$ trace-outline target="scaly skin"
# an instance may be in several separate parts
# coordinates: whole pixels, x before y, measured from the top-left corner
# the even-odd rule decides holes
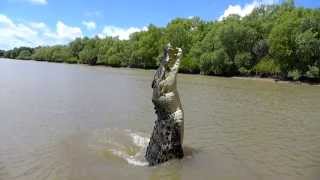
[[[148,161],[150,165],[155,165],[169,160],[175,158],[183,158],[182,142],[183,144],[184,122],[184,116],[182,107],[177,89],[177,75],[180,63],[180,59],[182,55],[182,50],[179,48],[172,48],[169,44],[165,51],[165,57],[161,63],[160,66],[156,72],[152,83],[153,93],[152,101],[155,107],[156,112],[158,119],[156,120],[154,129],[148,146],[147,151],[145,156]]]

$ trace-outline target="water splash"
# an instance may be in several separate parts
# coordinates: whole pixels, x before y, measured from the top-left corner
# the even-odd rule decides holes
[[[90,145],[95,151],[101,152],[106,151],[113,156],[125,160],[129,164],[136,166],[147,166],[148,162],[145,160],[144,156],[149,140],[147,135],[140,132],[135,132],[131,130],[127,129],[123,130],[124,129],[108,128],[107,129],[99,130],[95,131],[93,136],[95,144]]]
[[[147,146],[149,142],[149,138],[138,134],[136,133],[131,132],[130,135],[132,137],[134,144],[140,147],[145,147]]]

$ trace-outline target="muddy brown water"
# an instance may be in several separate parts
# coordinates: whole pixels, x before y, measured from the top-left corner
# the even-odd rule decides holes
[[[161,179],[175,180],[212,179],[223,180],[320,180],[320,86],[281,84],[269,82],[178,74],[178,86],[185,113],[185,148],[186,157],[182,160],[174,160],[156,167],[147,167],[143,155],[156,117],[151,102],[151,89],[150,84],[153,77],[153,71],[60,64],[30,61],[20,61],[0,59],[0,180],[105,180],[124,179],[155,180]]]

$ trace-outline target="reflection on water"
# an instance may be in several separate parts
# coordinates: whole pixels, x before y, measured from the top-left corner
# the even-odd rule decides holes
[[[316,180],[320,178],[320,103],[320,87],[304,85],[278,84],[267,82],[185,75],[179,75],[179,89],[185,111],[185,159],[168,162],[156,167],[148,167],[143,157],[154,122],[156,118],[151,101],[151,91],[150,84],[153,72],[140,70],[98,67],[6,60],[0,60],[0,180],[62,180],[143,179],[151,180],[166,179],[171,180],[190,179],[267,180],[271,179],[292,180]]]

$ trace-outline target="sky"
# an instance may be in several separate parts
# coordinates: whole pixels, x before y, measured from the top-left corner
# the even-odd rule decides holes
[[[177,17],[188,18],[197,16],[205,20],[220,20],[230,14],[238,14],[243,17],[248,14],[261,3],[266,4],[271,4],[278,3],[283,0],[183,0],[84,0],[0,0],[0,49],[8,50],[15,47],[24,46],[33,47],[43,45],[65,44],[71,41],[77,37],[82,37],[86,36],[90,37],[97,36],[101,37],[110,36],[117,36],[121,39],[128,39],[131,33],[146,30],[149,24],[153,24],[159,26],[165,26],[171,20]],[[296,6],[312,8],[320,8],[320,0],[295,0]]]

